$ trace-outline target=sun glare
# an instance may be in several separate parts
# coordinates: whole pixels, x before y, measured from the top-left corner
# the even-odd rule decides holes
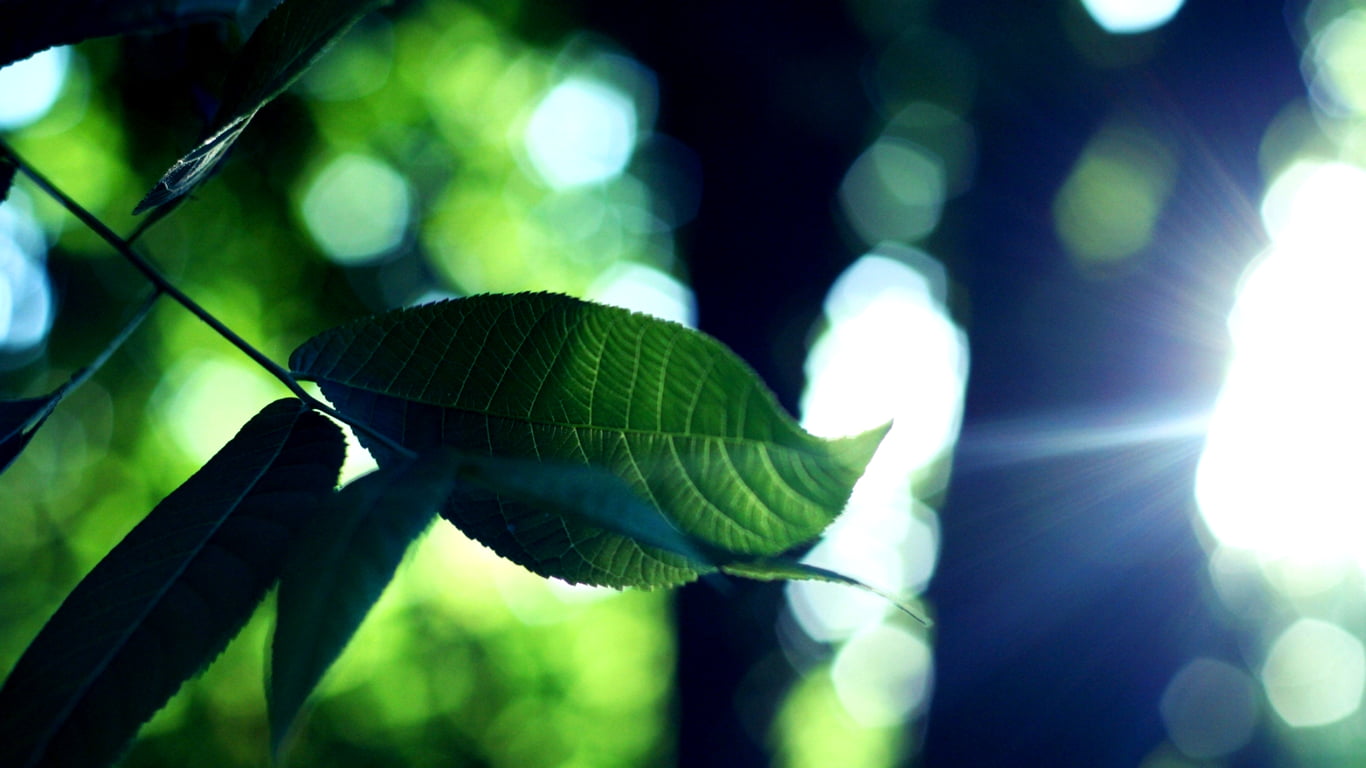
[[[1366,265],[1361,256],[1366,242],[1360,211],[1366,208],[1366,171],[1343,163],[1300,163],[1283,173],[1268,191],[1262,213],[1273,244],[1245,276],[1229,325],[1234,352],[1223,390],[1216,405],[1197,478],[1197,496],[1205,523],[1221,543],[1270,556],[1322,559],[1345,558],[1366,562],[1366,505],[1356,479],[1366,455],[1366,361],[1360,337],[1366,325],[1366,306],[1360,299]]]

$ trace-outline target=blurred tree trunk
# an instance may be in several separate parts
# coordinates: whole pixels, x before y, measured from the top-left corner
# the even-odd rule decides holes
[[[941,5],[943,26],[964,41],[980,58],[983,86],[972,121],[979,133],[979,170],[973,191],[951,206],[964,234],[954,274],[971,302],[972,365],[963,433],[942,519],[942,554],[930,595],[938,613],[935,687],[922,762],[929,766],[1137,766],[1167,738],[1158,707],[1165,687],[1182,665],[1200,654],[1239,662],[1234,634],[1215,619],[1203,553],[1191,529],[1193,482],[1201,437],[1073,452],[1003,465],[984,460],[975,438],[997,425],[1028,417],[1037,429],[1142,427],[1122,415],[1158,419],[1201,414],[1213,401],[1223,360],[1224,317],[1238,271],[1259,248],[1256,213],[1258,141],[1275,112],[1302,91],[1292,41],[1277,7],[1190,2],[1152,42],[1158,52],[1144,69],[1096,70],[1075,55],[1058,22],[1000,2],[990,15],[977,4]],[[1051,201],[1094,130],[1122,110],[1160,121],[1182,152],[1182,170],[1151,247],[1111,277],[1087,277],[1071,265],[1052,231]],[[1238,764],[1258,765],[1267,755],[1265,740],[1238,755]],[[1066,55],[1040,67],[1049,51]]]
[[[658,75],[661,111],[658,129],[696,151],[701,165],[701,199],[696,219],[679,231],[680,246],[698,302],[700,327],[729,345],[773,387],[784,406],[795,414],[807,338],[828,286],[856,253],[839,235],[835,194],[842,176],[861,149],[870,113],[858,78],[866,46],[838,3],[805,5],[769,0],[738,3],[707,0],[686,4],[588,3],[584,10],[586,26],[612,36]],[[771,718],[790,680],[745,685],[758,666],[778,653],[774,628],[782,589],[775,584],[701,583],[681,590],[676,606],[677,636],[678,765],[715,767],[768,765],[767,741]]]

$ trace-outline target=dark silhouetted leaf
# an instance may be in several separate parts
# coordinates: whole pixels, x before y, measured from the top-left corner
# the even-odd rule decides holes
[[[8,468],[26,446],[60,400],[65,388],[45,397],[8,401],[0,401],[0,473]]]
[[[7,198],[14,181],[18,168],[17,164],[11,158],[0,152],[0,203],[3,203]]]
[[[207,139],[175,163],[136,207],[133,213],[141,213],[176,200],[213,173],[257,111],[289,87],[341,36],[363,16],[386,4],[390,0],[286,0],[271,12],[256,29],[234,62],[224,86],[224,93]]]
[[[830,442],[805,433],[781,408],[753,371],[717,341],[683,326],[550,293],[476,297],[427,305],[368,318],[321,334],[295,350],[290,363],[300,376],[317,381],[328,398],[343,412],[419,451],[444,443],[466,453],[597,466],[619,477],[686,536],[737,556],[772,556],[815,537],[838,515],[886,429]],[[692,580],[699,572],[687,558],[539,506],[460,489],[443,514],[457,526],[498,553],[541,574],[578,582],[619,586],[669,586]],[[370,446],[383,465],[392,459],[380,446]]]
[[[141,726],[188,679],[209,664],[248,619],[259,601],[278,577],[289,541],[334,487],[345,449],[340,432],[329,420],[306,410],[299,400],[277,400],[256,416],[208,463],[153,509],[76,587],[26,651],[0,690],[0,764],[9,768],[101,766],[114,760]]]
[[[172,202],[209,177],[224,159],[238,137],[245,128],[253,113],[238,118],[215,133],[189,153],[175,163],[158,182],[156,186],[140,201],[133,211],[137,214]]]
[[[0,4],[0,66],[22,59],[54,45],[70,44],[97,37],[159,31],[196,23],[233,20],[243,0],[94,0],[3,0]]]
[[[268,693],[273,750],[277,753],[307,697],[340,653],[392,578],[408,546],[438,516],[456,481],[452,454],[442,449],[400,466],[380,469],[346,486],[305,531],[287,559],[280,585]]]
[[[115,336],[89,365],[77,371],[58,389],[43,397],[0,402],[0,473],[4,472],[23,450],[61,400],[81,385],[102,366],[115,351],[128,339],[150,312],[159,296],[159,290],[148,296]]]

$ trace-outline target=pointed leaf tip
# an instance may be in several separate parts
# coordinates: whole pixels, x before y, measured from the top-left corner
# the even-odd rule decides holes
[[[210,136],[174,164],[135,208],[137,214],[172,203],[209,178],[222,162],[256,112],[286,90],[328,49],[363,16],[387,4],[391,0],[284,0],[258,25],[233,63],[224,86],[220,104],[211,126]]]

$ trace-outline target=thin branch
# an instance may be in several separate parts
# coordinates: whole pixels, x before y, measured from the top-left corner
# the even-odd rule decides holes
[[[99,219],[68,196],[44,176],[33,168],[0,139],[0,154],[8,157],[18,168],[47,194],[60,203],[86,226],[102,238],[150,281],[159,293],[165,293],[282,383],[292,393],[314,410],[324,413],[369,435],[397,454],[411,458],[415,454],[386,435],[361,422],[346,417],[305,390],[291,373],[246,341],[168,280],[157,267],[140,254]],[[143,226],[135,235],[145,231]]]

